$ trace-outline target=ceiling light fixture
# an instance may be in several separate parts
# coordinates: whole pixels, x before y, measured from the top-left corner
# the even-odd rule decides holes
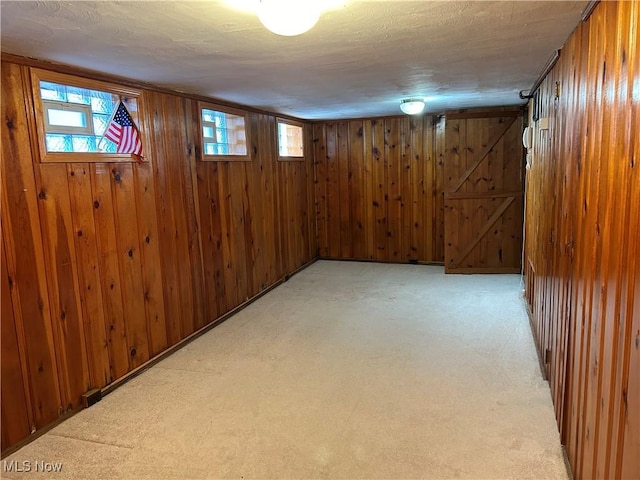
[[[400,107],[403,113],[410,115],[416,115],[422,113],[425,107],[425,102],[423,98],[409,98],[401,100]]]
[[[320,2],[315,1],[287,0],[261,0],[258,9],[258,16],[263,25],[273,33],[284,36],[295,36],[304,33],[312,28],[316,24],[319,19],[321,11]]]

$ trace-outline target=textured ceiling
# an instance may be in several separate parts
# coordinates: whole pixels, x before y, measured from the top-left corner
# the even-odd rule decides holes
[[[587,1],[347,1],[344,7],[325,12],[311,31],[298,37],[281,37],[268,32],[254,15],[230,9],[223,1],[127,2],[51,1],[1,1],[1,45],[3,51],[101,71],[181,91],[195,93],[307,119],[362,117],[399,114],[399,100],[406,96],[425,96],[428,112],[440,112],[446,109],[522,103],[517,92],[531,87],[553,51],[560,48],[578,22]]]

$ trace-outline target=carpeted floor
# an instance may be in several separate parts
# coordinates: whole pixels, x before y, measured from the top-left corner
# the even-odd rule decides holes
[[[143,479],[260,478],[440,478],[536,478],[567,478],[548,387],[542,379],[522,298],[520,277],[513,275],[444,276],[442,267],[319,261],[213,330],[1,462],[3,478]],[[62,471],[56,474],[35,473],[36,462],[62,463]],[[8,462],[31,461],[31,473],[6,473]]]

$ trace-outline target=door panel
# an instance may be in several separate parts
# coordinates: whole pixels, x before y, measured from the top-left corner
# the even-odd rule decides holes
[[[444,169],[446,185],[445,192],[445,272],[450,273],[519,273],[521,268],[523,205],[523,176],[524,154],[521,141],[523,126],[523,113],[521,109],[502,109],[486,111],[448,112],[446,116],[446,130],[445,135],[446,153]]]

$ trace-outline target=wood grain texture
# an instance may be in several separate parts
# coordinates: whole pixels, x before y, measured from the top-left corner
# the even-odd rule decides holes
[[[82,318],[78,277],[77,259],[74,254],[75,246],[75,237],[72,226],[71,203],[69,194],[67,165],[62,164],[57,165],[40,165],[37,177],[41,193],[40,214],[45,246],[45,261],[47,265],[47,282],[50,287],[49,293],[62,399],[64,410],[70,410],[78,405],[80,395],[89,389],[88,358],[86,354],[85,333],[82,327]]]
[[[86,342],[88,343],[87,353],[91,388],[100,388],[110,383],[111,379],[108,344],[106,331],[101,284],[100,266],[93,209],[93,198],[91,187],[90,164],[68,164],[68,178],[71,212],[78,263],[79,287]]]
[[[119,252],[117,243],[115,215],[113,204],[113,195],[111,186],[112,176],[109,164],[91,164],[92,203],[94,220],[96,228],[96,238],[98,245],[98,263],[100,271],[102,298],[102,308],[104,313],[109,353],[111,381],[124,375],[132,368],[130,364],[129,344],[126,327],[122,288],[120,277]]]
[[[429,116],[415,118],[397,117],[314,123],[314,159],[316,175],[315,190],[318,252],[320,257],[333,258],[403,262],[413,261],[439,262],[443,260],[443,249],[439,245],[443,238],[442,193],[442,163],[437,156],[435,130],[438,118]]]
[[[9,446],[25,438],[29,435],[32,423],[30,417],[32,406],[27,393],[25,372],[22,367],[22,357],[20,353],[20,348],[11,293],[11,289],[13,285],[13,280],[8,274],[4,241],[3,237],[0,247],[1,261],[1,295],[0,299],[1,305],[1,326],[2,330],[1,343],[2,352],[1,375],[2,402],[1,409],[2,432],[1,443],[3,450]]]
[[[204,322],[195,317],[204,314],[204,304],[199,311],[194,282],[201,278],[201,262],[197,227],[193,219],[195,214],[195,201],[193,187],[188,188],[192,183],[191,167],[192,163],[189,157],[189,147],[193,148],[194,139],[188,139],[185,123],[193,118],[191,113],[192,103],[184,104],[183,99],[169,95],[145,92],[146,103],[151,106],[150,117],[151,139],[154,162],[153,166],[156,186],[156,203],[161,267],[165,296],[166,331],[168,344],[173,345],[186,336],[195,331],[195,324]]]
[[[640,196],[639,151],[640,112],[638,92],[640,87],[640,57],[637,46],[637,32],[640,25],[640,2],[600,2],[586,21],[580,24],[562,49],[560,60],[545,79],[530,106],[530,123],[534,128],[534,145],[527,182],[526,243],[526,294],[532,313],[533,329],[540,352],[549,352],[546,368],[562,439],[576,478],[640,478],[640,326],[638,239],[640,235]],[[548,118],[549,128],[545,129],[532,117],[535,111],[540,118]]]
[[[138,235],[137,220],[138,207],[135,197],[135,182],[132,164],[112,164],[110,173],[113,179],[111,183],[116,236],[117,254],[119,266],[121,290],[123,301],[128,352],[130,357],[130,366],[134,368],[142,364],[150,358],[149,341],[149,334],[145,317],[144,290],[142,271],[147,266],[142,264],[140,249],[141,240]]]
[[[444,169],[446,148],[445,139],[445,117],[442,115],[434,118],[434,139],[433,148],[435,159],[433,166],[433,186],[430,197],[433,207],[432,211],[433,217],[432,225],[435,230],[433,250],[435,259],[444,263],[444,250],[445,246],[444,237]],[[424,188],[429,188],[427,184]]]
[[[445,162],[444,173],[446,185],[444,194],[445,212],[445,272],[450,273],[519,273],[521,268],[523,206],[523,168],[524,164],[522,144],[523,117],[521,109],[501,107],[496,109],[447,112],[445,131]]]
[[[280,251],[284,252],[282,268],[283,274],[287,275],[297,270],[317,255],[315,218],[314,211],[314,185],[308,181],[314,179],[314,169],[313,160],[311,156],[313,151],[310,144],[305,147],[305,156],[302,161],[277,161],[277,172],[279,180],[279,200],[276,215],[280,217],[281,223],[280,230],[283,242]],[[305,124],[304,134],[308,143],[312,133],[311,127]]]
[[[314,202],[313,144],[310,124],[303,123],[306,157],[296,161],[278,162],[275,116],[252,111],[248,115],[249,162],[205,162],[201,160],[198,100],[184,96],[143,89],[137,103],[146,161],[141,163],[106,160],[88,163],[71,154],[58,155],[55,163],[41,163],[29,67],[3,61],[2,68],[2,115],[2,283],[2,451],[79,406],[81,394],[92,388],[104,388],[299,269],[317,256]]]
[[[29,134],[29,119],[24,99],[30,89],[24,85],[27,74],[19,65],[2,63],[2,162],[2,230],[3,242],[6,248],[6,265],[10,288],[18,346],[19,360],[26,378],[24,384],[25,394],[30,401],[30,424],[20,428],[21,433],[45,426],[57,418],[62,407],[49,298],[49,286],[46,279],[43,238],[39,215],[38,201],[41,193],[36,185],[33,158],[33,150]],[[16,360],[9,355],[16,350],[2,350],[2,363],[15,364]],[[20,405],[4,404],[1,409],[9,415],[14,415],[14,410]],[[19,440],[13,432],[10,440]]]

